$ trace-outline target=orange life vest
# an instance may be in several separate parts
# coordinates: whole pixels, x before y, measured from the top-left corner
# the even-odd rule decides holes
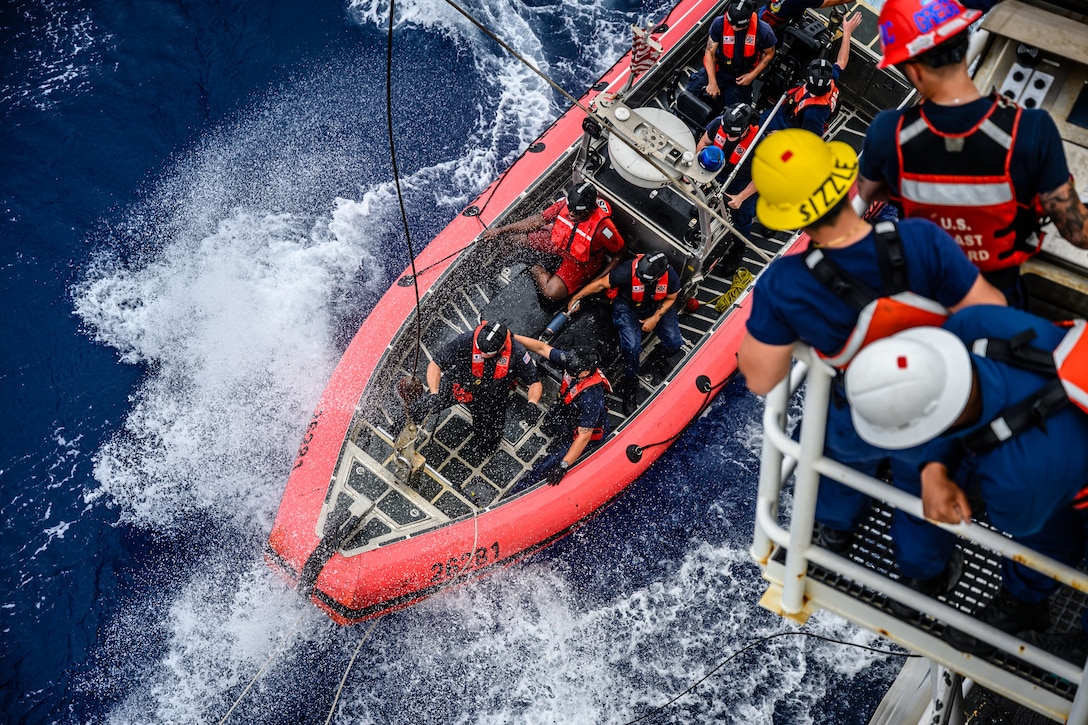
[[[733,167],[739,162],[748,148],[753,142],[758,135],[759,129],[758,125],[751,125],[736,143],[726,164]],[[713,144],[718,147],[724,149],[726,143],[730,143],[723,126],[720,126],[714,137]]]
[[[564,372],[563,379],[559,392],[560,397],[565,405],[571,405],[576,397],[584,391],[594,385],[602,384],[607,395],[613,391],[610,383],[599,369],[595,369],[590,375],[583,379],[577,381],[568,373]],[[602,440],[604,434],[603,425],[593,428],[592,441]],[[573,433],[573,437],[577,437],[578,433],[576,428]]]
[[[719,52],[728,64],[732,65],[736,58],[737,32],[728,21],[727,17],[723,21],[723,37],[719,48]],[[747,60],[754,58],[756,51],[756,43],[758,27],[758,19],[757,14],[753,13],[745,30],[745,34],[743,38],[743,48],[742,57]]]
[[[473,344],[471,368],[471,373],[477,385],[481,383],[485,370],[485,357],[478,345],[478,335],[485,325],[480,325],[475,329],[472,340]],[[508,331],[503,345],[498,354],[498,358],[492,377],[496,380],[500,380],[506,377],[508,373],[512,352],[512,336]],[[467,403],[472,401],[474,397],[472,391],[454,382],[452,386],[453,397],[460,403]]]
[[[857,321],[846,342],[840,350],[832,354],[817,350],[817,354],[829,364],[839,369],[845,369],[856,354],[870,343],[909,328],[923,326],[941,326],[949,316],[948,310],[937,302],[910,291],[902,243],[894,222],[885,221],[875,224],[876,248],[885,288],[892,292],[881,297],[872,288],[850,275],[826,256],[820,248],[812,247],[803,256],[804,264],[822,284],[858,312]]]
[[[637,263],[646,255],[638,254],[631,263],[631,285],[630,296],[632,301],[637,305],[641,304],[645,296],[646,284],[637,276]],[[665,273],[656,281],[652,295],[652,301],[659,302],[667,296],[668,288],[668,268]],[[620,289],[612,288],[607,291],[606,296],[610,299],[615,299],[618,295]]]
[[[592,248],[592,243],[601,224],[611,216],[611,205],[603,199],[598,199],[596,208],[588,219],[576,225],[569,217],[569,210],[565,207],[556,219],[551,232],[551,239],[557,253],[570,257],[580,262],[588,262],[593,254],[599,251]]]
[[[978,269],[986,272],[1019,266],[1041,248],[1040,224],[1041,208],[1037,197],[1027,206],[1018,203],[1010,171],[1022,109],[1004,97],[994,93],[992,107],[975,126],[962,134],[945,134],[932,126],[920,105],[905,111],[898,122],[899,194],[895,199],[902,206],[905,217],[929,218],[951,234]]]
[[[831,120],[835,115],[838,109],[838,103],[839,89],[833,80],[831,88],[825,95],[814,95],[808,92],[804,83],[788,91],[785,103],[785,111],[789,119],[795,120],[802,111],[810,107],[823,105],[829,107],[828,114],[828,121],[824,127],[825,133]]]

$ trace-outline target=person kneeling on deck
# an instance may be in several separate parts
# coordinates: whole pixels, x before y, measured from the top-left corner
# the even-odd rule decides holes
[[[605,290],[612,301],[612,320],[619,334],[619,342],[624,363],[623,375],[616,390],[622,398],[624,413],[631,414],[636,406],[636,396],[643,334],[657,332],[660,342],[654,353],[656,365],[666,373],[667,360],[680,351],[683,342],[680,331],[675,303],[680,287],[679,276],[668,262],[665,253],[655,252],[647,255],[639,255],[629,264],[621,264],[607,274],[591,282],[573,296],[568,306],[568,315],[576,312],[582,298]]]
[[[929,220],[878,223],[875,227],[859,217],[850,204],[850,191],[858,175],[858,156],[847,143],[826,141],[803,129],[786,129],[770,135],[755,150],[752,174],[761,197],[756,210],[763,225],[776,230],[804,229],[811,241],[802,253],[778,258],[760,276],[754,288],[746,334],[739,349],[738,364],[751,392],[764,395],[789,374],[794,343],[805,342],[835,367],[846,368],[855,352],[873,339],[920,324],[940,324],[949,310],[982,303],[1004,304],[1004,297],[981,277],[950,236]],[[824,455],[871,475],[889,462],[896,487],[918,493],[920,450],[906,450],[893,455],[861,440],[854,430],[841,388],[837,384],[828,414]],[[942,573],[953,552],[954,536],[896,509],[891,526],[899,569],[907,584],[922,591],[934,591],[943,585]],[[821,477],[816,507],[817,543],[838,552],[849,548],[854,530],[869,509],[870,499],[854,489]]]
[[[951,477],[977,485],[990,522],[1026,546],[1073,567],[1085,557],[1084,529],[1088,488],[1088,413],[1081,406],[1088,406],[1088,338],[1083,320],[1068,331],[1032,314],[1009,308],[978,306],[953,314],[941,328],[915,328],[874,343],[861,352],[845,376],[846,391],[858,435],[874,445],[893,450],[929,442],[922,474],[922,506],[927,519],[954,524],[970,521],[972,510],[965,492]],[[983,622],[1008,633],[1047,630],[1049,623],[1048,599],[1059,583],[1027,567],[1006,559],[1002,563],[1002,589],[976,616]],[[1030,641],[1061,655],[1073,655],[1080,666],[1088,653],[1088,638],[1082,633],[1028,637]],[[945,635],[947,642],[964,651],[984,655],[994,648],[954,629]]]
[[[539,354],[562,368],[564,372],[557,403],[550,408],[541,421],[541,429],[554,439],[549,453],[529,471],[523,480],[531,484],[543,478],[550,485],[557,485],[570,467],[585,451],[594,449],[608,433],[608,416],[605,395],[611,392],[610,384],[598,367],[599,362],[595,352],[560,350],[534,338],[515,336],[516,341],[532,352]]]
[[[775,54],[776,37],[770,26],[758,19],[755,0],[730,0],[723,14],[712,21],[700,69],[693,73],[684,88],[689,92],[702,95],[714,109],[731,104],[753,101],[753,82],[770,64]]]
[[[528,403],[538,403],[543,390],[535,364],[526,349],[515,340],[505,325],[483,321],[476,329],[459,335],[440,349],[429,364],[426,377],[430,394],[417,407],[434,413],[459,402],[471,411],[475,445],[480,450],[491,454],[498,446],[501,439],[509,395],[519,382],[528,386]]]
[[[754,109],[749,104],[739,103],[725,108],[722,115],[712,120],[707,126],[697,145],[700,164],[710,170],[721,168],[717,178],[724,182],[759,136],[759,127]],[[732,222],[737,232],[746,238],[750,236],[757,199],[755,187],[751,182],[751,153],[726,187],[723,197],[732,214]],[[719,149],[720,153],[713,151]]]
[[[599,198],[595,187],[587,182],[582,182],[574,187],[564,200],[557,201],[539,214],[510,224],[486,229],[481,235],[483,239],[491,239],[508,233],[514,242],[552,257],[559,262],[553,273],[547,269],[545,263],[535,260],[530,263],[530,271],[542,295],[552,300],[562,300],[578,289],[602,270],[606,253],[612,255],[612,260],[605,272],[610,270],[619,262],[619,253],[623,250],[624,240],[612,221],[610,203]]]
[[[838,98],[839,92],[836,82],[849,63],[852,33],[861,24],[862,16],[860,12],[856,12],[844,21],[842,26],[843,32],[841,45],[834,63],[824,58],[818,58],[810,62],[805,72],[805,81],[787,91],[782,104],[767,126],[768,133],[786,128],[803,128],[822,136],[826,134],[838,110]]]

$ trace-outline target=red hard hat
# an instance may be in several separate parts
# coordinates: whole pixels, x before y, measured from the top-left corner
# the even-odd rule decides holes
[[[883,56],[877,67],[882,68],[909,60],[945,41],[965,29],[982,15],[981,11],[966,8],[957,0],[887,0],[880,13],[878,21]]]

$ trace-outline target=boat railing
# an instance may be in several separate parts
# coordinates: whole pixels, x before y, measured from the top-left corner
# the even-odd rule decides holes
[[[797,361],[790,376],[767,395],[763,426],[764,431],[754,539],[751,552],[771,584],[760,603],[784,617],[803,624],[815,609],[826,609],[887,638],[972,681],[1046,715],[1071,722],[1088,722],[1088,688],[1083,688],[1085,669],[985,624],[957,608],[917,592],[874,568],[814,544],[813,535],[818,485],[822,474],[889,505],[921,518],[922,500],[823,456],[827,413],[837,372],[800,344],[793,353]],[[1079,592],[1088,591],[1088,574],[1055,561],[987,527],[979,524],[939,525],[970,543],[1025,565]],[[927,617],[992,645],[1000,652],[997,657],[980,657],[960,652],[938,636],[941,627],[921,626]],[[788,431],[791,399],[804,382],[800,433],[796,441]],[[1060,688],[1040,686],[1040,678],[1023,675],[1032,668],[1010,666],[1000,658],[1003,654],[1032,666],[1053,682],[1065,681]],[[911,622],[894,614],[884,603],[888,597],[925,615]],[[786,482],[794,480],[790,510],[781,512]]]

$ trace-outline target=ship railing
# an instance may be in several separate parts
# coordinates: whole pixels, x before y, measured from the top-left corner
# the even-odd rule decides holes
[[[804,346],[797,345],[792,373],[767,395],[754,539],[751,551],[770,585],[760,604],[786,618],[803,624],[815,609],[827,609],[860,626],[876,632],[946,668],[1049,717],[1070,722],[1088,722],[1088,690],[1084,685],[1085,669],[983,623],[959,609],[922,594],[875,570],[813,543],[814,519],[819,481],[821,474],[913,515],[922,517],[922,500],[823,456],[827,414],[836,372]],[[998,650],[1076,686],[1076,693],[1070,702],[1071,685],[1063,693],[1039,686],[1039,680],[1027,681],[1019,668],[995,664],[995,659],[964,654],[932,632],[893,614],[873,593],[898,601],[932,619],[989,643]],[[1017,561],[1080,592],[1088,591],[1088,574],[1055,561],[984,526],[938,524],[945,529],[996,554]],[[787,430],[791,399],[804,382],[800,435],[795,441]],[[792,476],[794,482],[789,513],[780,512],[785,486]],[[817,567],[832,576],[814,577]],[[843,577],[854,585],[840,585]]]

